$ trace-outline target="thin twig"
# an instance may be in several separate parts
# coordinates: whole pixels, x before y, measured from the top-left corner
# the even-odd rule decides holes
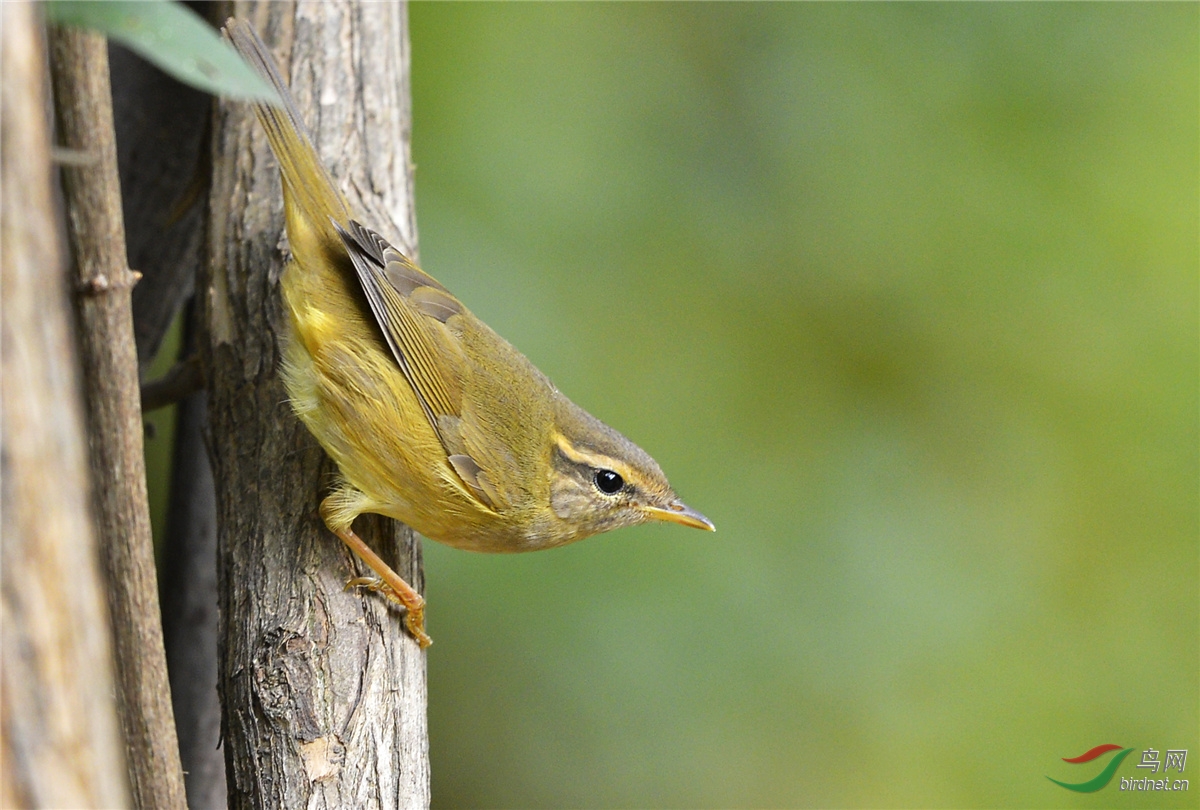
[[[200,357],[194,354],[172,366],[162,377],[148,382],[141,387],[141,409],[144,414],[181,401],[189,395],[202,389],[204,385],[204,377]]]
[[[146,490],[136,350],[134,345],[130,293],[137,276],[127,267],[105,39],[94,33],[63,28],[51,31],[52,67],[59,134],[65,148],[97,156],[94,162],[62,167],[70,238],[75,259],[80,358],[83,368],[97,524],[108,583],[108,596],[115,641],[118,695],[134,804],[146,810],[185,808],[184,789],[166,671]]]

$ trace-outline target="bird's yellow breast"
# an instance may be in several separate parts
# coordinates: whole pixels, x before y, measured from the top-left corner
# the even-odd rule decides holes
[[[301,245],[293,245],[293,260],[283,275],[282,288],[291,328],[285,351],[283,378],[295,412],[336,463],[343,478],[362,493],[363,500],[346,504],[347,525],[359,512],[374,512],[396,518],[426,536],[452,546],[477,551],[517,551],[527,547],[522,526],[529,523],[526,503],[502,512],[487,510],[463,488],[462,482],[447,463],[445,452],[413,389],[378,335],[378,328],[366,318],[346,275],[336,272],[338,262],[315,261]]]

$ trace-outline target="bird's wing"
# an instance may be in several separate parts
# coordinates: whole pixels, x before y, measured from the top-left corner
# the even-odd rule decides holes
[[[465,490],[487,509],[496,510],[505,507],[507,498],[493,483],[471,447],[463,429],[463,375],[471,372],[461,344],[449,326],[454,318],[468,314],[464,306],[441,285],[380,236],[351,219],[346,228],[334,223],[351,259],[372,312],[400,368],[413,389],[431,425],[447,453],[447,462],[465,485]]]

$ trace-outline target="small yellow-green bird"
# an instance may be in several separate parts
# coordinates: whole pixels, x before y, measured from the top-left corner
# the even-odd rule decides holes
[[[325,523],[377,576],[350,581],[377,591],[406,608],[405,626],[423,648],[431,642],[424,629],[424,599],[352,532],[352,522],[360,513],[377,513],[400,520],[431,539],[470,551],[515,552],[551,548],[616,528],[658,519],[712,531],[713,523],[678,499],[657,463],[639,447],[571,402],[524,356],[472,314],[458,299],[380,236],[355,220],[312,146],[290,94],[264,44],[246,22],[231,18],[224,27],[227,38],[278,91],[284,105],[257,104],[255,110],[280,165],[291,259],[280,281],[291,327],[282,372],[293,409],[340,469],[339,481],[320,507]]]

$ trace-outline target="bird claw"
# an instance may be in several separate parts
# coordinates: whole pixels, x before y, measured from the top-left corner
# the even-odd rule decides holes
[[[426,633],[424,629],[424,613],[425,603],[423,598],[418,596],[410,603],[401,598],[394,588],[381,578],[377,577],[355,577],[346,582],[345,590],[363,588],[372,592],[379,593],[391,602],[405,609],[404,623],[406,628],[423,650],[432,644],[432,640]]]
[[[364,588],[372,592],[382,592],[386,596],[399,603],[403,604],[395,595],[394,590],[388,586],[382,578],[376,577],[356,577],[348,580],[345,586],[346,591],[353,589]]]

